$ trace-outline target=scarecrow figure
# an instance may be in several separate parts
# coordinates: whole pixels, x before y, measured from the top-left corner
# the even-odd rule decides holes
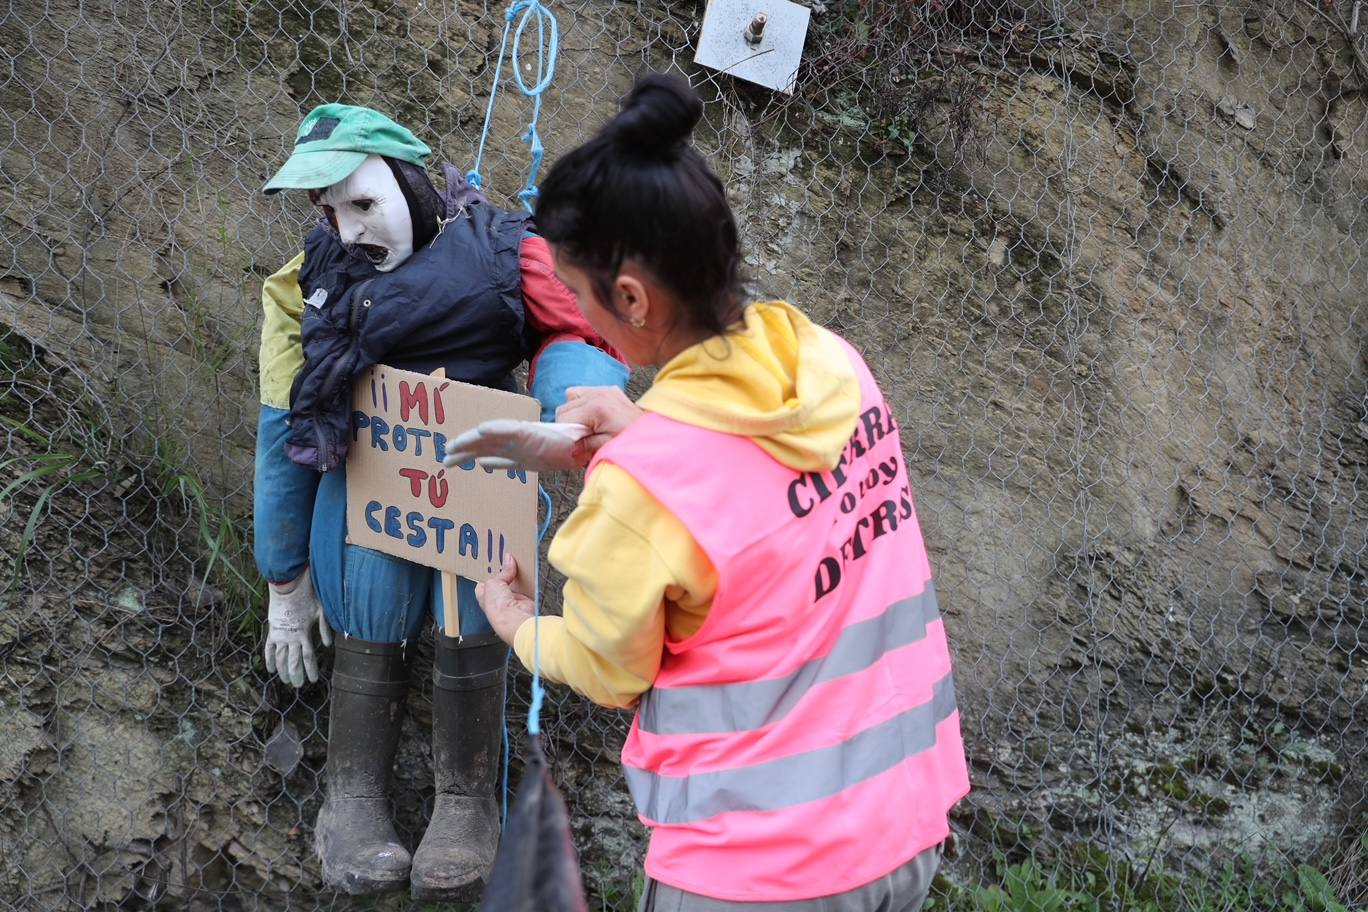
[[[445,189],[439,191],[423,167],[431,150],[403,126],[369,108],[330,103],[312,110],[300,124],[293,153],[264,191],[306,190],[322,215],[304,240],[304,251],[264,282],[260,411],[255,476],[255,554],[260,571],[270,584],[265,666],[295,688],[319,677],[310,628],[316,623],[324,645],[335,641],[327,761],[327,795],[316,824],[316,844],[326,885],[353,894],[389,892],[410,883],[415,898],[449,899],[486,876],[500,835],[495,788],[500,753],[506,648],[492,632],[474,597],[474,582],[461,578],[456,586],[462,639],[438,635],[434,669],[432,752],[437,799],[421,845],[411,854],[394,831],[387,791],[408,689],[408,645],[431,614],[441,629],[443,606],[436,570],[346,543],[345,457],[350,438],[350,391],[354,378],[377,362],[426,374],[443,367],[448,378],[508,390],[515,390],[514,369],[529,359],[530,390],[550,421],[570,385],[625,386],[628,370],[581,316],[569,291],[555,277],[549,249],[527,213],[496,209],[449,164],[444,164]]]

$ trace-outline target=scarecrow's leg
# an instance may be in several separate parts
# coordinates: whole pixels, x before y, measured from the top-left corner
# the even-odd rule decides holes
[[[460,641],[438,634],[434,670],[433,715],[433,760],[437,792],[431,821],[414,858],[411,879],[413,897],[426,900],[461,898],[474,893],[492,865],[499,837],[499,818],[495,791],[501,751],[505,666],[508,649],[494,634],[480,633]]]
[[[388,782],[404,715],[404,702],[408,687],[408,671],[401,643],[379,643],[337,636],[330,711],[327,768],[328,794],[316,824],[316,842],[326,885],[351,894],[368,894],[401,890],[408,877],[411,858],[393,829],[388,796]]]

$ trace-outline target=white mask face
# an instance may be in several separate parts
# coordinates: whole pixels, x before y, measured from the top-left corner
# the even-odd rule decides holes
[[[318,197],[319,205],[330,208],[343,244],[354,248],[368,258],[379,272],[388,272],[402,264],[413,252],[413,226],[408,204],[395,177],[383,159],[372,154],[346,179],[323,190]]]

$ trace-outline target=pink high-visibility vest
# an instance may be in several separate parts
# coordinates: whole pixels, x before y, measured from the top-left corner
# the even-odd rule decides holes
[[[656,880],[694,893],[733,901],[790,901],[844,892],[882,877],[948,836],[947,810],[970,790],[948,651],[894,420],[862,358],[845,345],[861,382],[861,419],[836,469],[806,474],[785,467],[750,440],[647,414],[598,452],[590,471],[602,460],[617,464],[669,509],[691,533],[716,568],[718,587],[703,627],[683,640],[669,640],[653,688],[643,695],[622,755],[626,777],[642,821],[653,829],[645,869]]]

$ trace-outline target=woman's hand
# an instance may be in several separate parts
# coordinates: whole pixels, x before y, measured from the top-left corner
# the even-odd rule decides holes
[[[512,645],[517,631],[523,622],[535,614],[534,601],[520,591],[516,582],[517,564],[512,555],[507,555],[500,571],[484,582],[476,585],[475,594],[480,605],[495,632],[505,643]]]
[[[556,412],[556,422],[581,424],[589,428],[589,434],[576,443],[575,456],[580,465],[587,465],[595,452],[642,415],[644,411],[638,407],[617,387],[572,387],[566,390],[566,401]]]

